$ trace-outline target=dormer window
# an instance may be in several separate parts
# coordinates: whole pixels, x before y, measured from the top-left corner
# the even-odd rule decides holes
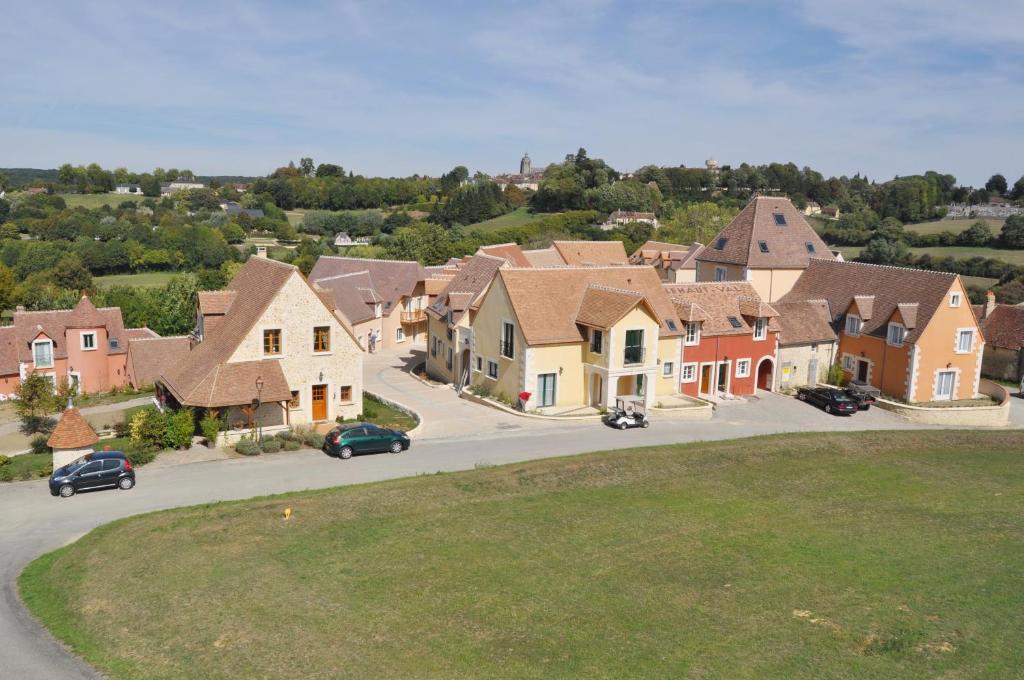
[[[847,335],[853,336],[857,336],[860,334],[862,326],[862,321],[860,317],[849,313],[846,318],[846,322],[845,331]]]
[[[699,344],[700,338],[700,322],[692,321],[686,323],[686,331],[685,344],[688,346],[693,346]]]
[[[769,248],[767,242],[763,240],[758,240],[758,246],[761,253],[769,253]]]
[[[53,343],[50,339],[34,341],[32,345],[33,355],[34,368],[52,368],[54,364],[53,361]]]
[[[758,341],[766,339],[767,335],[767,319],[763,317],[758,317],[755,322],[754,333],[753,339]]]
[[[381,318],[382,314],[382,306],[380,303],[376,303],[374,307],[374,312],[375,318]]]
[[[777,226],[786,226],[787,224],[785,215],[777,212],[773,214],[774,221]]]
[[[897,347],[901,347],[903,346],[906,334],[906,328],[901,324],[894,322],[888,323],[887,342],[890,346]]]
[[[723,251],[728,241],[727,237],[720,237],[716,242],[714,248],[716,250]]]
[[[809,242],[804,243],[808,254],[815,254],[816,250],[815,245],[811,242],[807,241]]]

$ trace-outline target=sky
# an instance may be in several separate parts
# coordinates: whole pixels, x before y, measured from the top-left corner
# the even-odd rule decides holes
[[[602,0],[546,0],[542,2],[242,1],[135,3],[34,1],[9,4],[0,23],[0,167],[55,167],[65,162],[144,169],[186,167],[201,175],[262,175],[303,155],[367,175],[439,174],[458,164],[489,173],[515,172],[524,151],[541,167],[583,147],[621,171],[647,164],[699,166],[712,156],[721,164],[791,162],[833,175],[862,173],[878,181],[931,169],[953,174],[964,184],[979,185],[997,171],[1015,181],[1024,171],[1024,2],[943,0],[692,0],[629,2]]]

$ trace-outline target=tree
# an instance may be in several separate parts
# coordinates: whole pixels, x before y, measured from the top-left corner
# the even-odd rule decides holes
[[[50,429],[49,415],[59,408],[55,398],[53,383],[41,374],[32,371],[16,388],[17,399],[15,403],[15,408],[22,422],[22,430],[28,434],[36,432],[44,432]]]
[[[301,170],[303,175],[310,177],[314,175],[314,164],[313,159],[308,157],[300,158],[300,162],[299,166]]]
[[[883,238],[873,238],[856,259],[857,261],[877,264],[902,266],[910,263],[912,255],[908,247],[903,241],[889,241]]]
[[[88,269],[84,266],[81,258],[77,254],[69,253],[59,260],[53,270],[52,276],[54,284],[62,288],[79,292],[90,289],[92,285],[92,276]]]
[[[1024,175],[1015,182],[1012,189],[1010,194],[1011,198],[1015,200],[1019,200],[1024,199]]]
[[[1012,249],[1024,249],[1024,216],[1020,215],[1014,215],[1007,218],[1000,232],[1000,246]]]
[[[1008,186],[1006,178],[1001,174],[993,174],[985,184],[985,190],[991,193],[995,193],[999,195],[1006,195]]]
[[[1024,276],[1020,276],[1008,282],[1002,284],[995,289],[998,301],[1001,303],[1014,305],[1024,303]]]
[[[321,164],[316,167],[315,176],[319,178],[334,177],[344,177],[345,173],[341,166],[334,164]]]
[[[16,280],[14,271],[0,263],[0,309],[9,309],[13,305],[16,286]]]
[[[10,213],[10,202],[4,198],[0,198],[0,224],[6,222]]]
[[[966,230],[960,233],[957,238],[957,245],[973,247],[983,247],[988,245],[993,237],[991,229],[986,222],[980,220],[975,222]]]
[[[144,174],[140,179],[140,187],[144,195],[148,197],[159,197],[161,194],[160,180],[155,176],[151,174]]]

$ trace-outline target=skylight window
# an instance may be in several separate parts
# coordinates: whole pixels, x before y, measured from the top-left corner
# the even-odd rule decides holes
[[[728,239],[724,237],[717,239],[714,248],[719,251],[723,250],[727,243]]]
[[[674,321],[668,318],[665,322],[670,331],[676,331],[677,329],[676,325]]]
[[[779,226],[786,226],[787,222],[784,214],[780,213],[773,213],[773,217],[776,225]]]
[[[806,242],[805,246],[808,253],[813,255],[816,251],[814,244],[811,242]]]
[[[758,246],[761,253],[769,253],[769,248],[767,242],[763,240],[758,240]]]
[[[738,318],[734,316],[728,316],[727,318],[729,322],[733,328],[738,329],[742,328],[742,325]]]

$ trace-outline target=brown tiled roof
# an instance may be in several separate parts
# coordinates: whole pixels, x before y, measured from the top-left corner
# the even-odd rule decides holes
[[[740,265],[756,268],[804,268],[812,258],[833,258],[828,247],[807,222],[802,213],[796,209],[788,199],[772,197],[756,197],[720,232],[698,256],[698,261]],[[775,214],[782,214],[785,219],[785,225],[776,224]],[[767,254],[760,249],[759,241],[764,242],[768,250]],[[812,245],[814,252],[809,252],[807,243]],[[725,238],[722,248],[716,247]]]
[[[685,322],[703,321],[707,321],[710,317],[709,313],[697,304],[692,302],[679,302],[674,305],[681,320]]]
[[[96,308],[84,297],[73,310],[33,311],[15,311],[12,325],[16,336],[14,343],[17,351],[13,369],[17,370],[17,361],[28,362],[33,361],[32,350],[32,341],[42,334],[54,341],[54,359],[64,359],[68,356],[65,336],[67,328],[105,328],[109,337],[107,350],[108,354],[123,354],[127,352],[128,338],[124,327],[120,307]],[[91,325],[71,325],[87,323]],[[83,303],[87,307],[82,310]],[[5,363],[6,369],[11,367]]]
[[[47,441],[49,447],[59,449],[74,449],[88,447],[99,441],[98,436],[77,408],[66,408],[59,421]]]
[[[19,370],[17,330],[14,326],[8,326],[4,327],[0,327],[0,375],[5,375],[18,374]]]
[[[854,299],[861,318],[866,321],[872,319],[874,303],[875,299],[874,295],[855,295]]]
[[[357,324],[374,318],[375,312],[372,298],[368,304],[367,296],[364,291],[372,291],[373,285],[369,272],[365,271],[322,278],[316,281],[315,285],[328,292],[331,300],[331,306],[338,311],[352,324]]]
[[[427,278],[424,283],[424,290],[426,295],[431,296],[436,296],[443,292],[454,276],[436,276],[431,278]]]
[[[863,322],[862,333],[882,337],[886,336],[888,323],[900,303],[917,303],[916,327],[908,330],[906,340],[911,343],[917,340],[957,279],[957,275],[951,273],[860,263],[813,259],[789,292],[782,298],[783,302],[817,299],[827,300],[833,321],[839,321],[846,313],[856,296],[873,296],[870,319]]]
[[[705,312],[707,317],[702,323],[702,335],[734,335],[749,334],[753,332],[752,315],[745,317],[744,310],[764,312],[763,316],[770,317],[768,330],[778,330],[777,313],[772,307],[764,303],[756,304],[760,299],[752,285],[746,282],[707,282],[701,283],[664,284],[664,288],[678,313],[689,313],[689,305],[697,305]],[[735,318],[739,325],[738,329],[729,321],[729,317]]]
[[[506,259],[512,266],[521,267],[527,267],[532,266],[522,250],[516,243],[505,243],[482,246],[477,251],[496,257],[500,257]]]
[[[507,291],[521,330],[530,345],[555,344],[580,341],[584,339],[576,320],[583,299],[590,286],[595,285],[638,292],[644,297],[658,320],[662,337],[678,335],[681,327],[677,314],[662,289],[659,277],[652,267],[608,266],[602,267],[503,269],[499,273]]]
[[[101,327],[105,324],[105,320],[98,310],[91,301],[88,296],[83,295],[78,303],[71,311],[65,321],[66,328],[84,329]]]
[[[1024,305],[997,304],[990,314],[980,323],[987,345],[1014,350],[1020,350],[1024,345]]]
[[[417,286],[426,277],[423,267],[416,261],[397,261],[328,256],[320,256],[310,273],[309,279],[312,283],[327,277],[358,272],[368,272],[373,282],[373,288],[383,301],[383,314],[388,317],[392,311],[400,306],[400,301],[403,296],[413,296]]]
[[[639,304],[644,302],[644,295],[633,290],[606,287],[598,284],[590,284],[584,292],[576,318],[577,323],[598,328],[610,328]],[[655,312],[648,306],[652,316],[656,316]]]
[[[810,300],[797,302],[777,302],[773,305],[779,313],[778,321],[780,329],[779,342],[782,346],[835,341],[837,337],[832,326],[832,322],[827,303],[823,300]]]
[[[544,249],[524,250],[523,253],[529,264],[528,266],[537,267],[558,267],[565,266],[566,262],[556,249],[552,246]]]
[[[568,265],[604,266],[617,264],[628,265],[628,259],[622,241],[554,241],[553,246]]]
[[[438,296],[434,303],[427,309],[427,313],[439,318],[444,318],[450,309],[453,313],[453,323],[457,323],[466,309],[471,308],[480,298],[490,285],[499,269],[508,265],[505,259],[483,254],[477,254],[466,260],[445,289]],[[453,293],[468,294],[470,302],[465,305],[465,309],[457,310],[451,306],[449,298]],[[462,305],[462,298],[457,298],[458,303]]]
[[[146,327],[139,328],[133,328],[125,329],[125,335],[129,342],[129,347],[131,342],[135,340],[157,338],[161,337],[156,332]]]
[[[770,305],[766,303],[759,297],[739,296],[737,300],[740,312],[745,316],[754,317],[764,317],[766,318],[778,316],[778,312]]]
[[[289,399],[290,393],[278,361],[269,360],[228,363],[226,362],[284,285],[298,270],[294,266],[261,257],[250,257],[227,286],[237,294],[228,314],[224,316],[217,332],[193,348],[186,360],[162,373],[159,379],[180,403],[191,406],[214,407],[249,403],[256,396],[255,379],[259,375],[264,381],[263,399],[267,401]],[[324,300],[310,287],[319,301]]]
[[[917,303],[899,303],[897,307],[899,311],[905,327],[909,329],[912,329],[916,327],[918,311],[921,306]]]
[[[699,243],[694,243],[687,246],[650,240],[645,243],[630,256],[629,260],[631,264],[646,264],[673,270],[686,269],[695,269],[697,258],[705,247]]]
[[[128,356],[128,369],[136,388],[154,384],[161,374],[183,363],[187,360],[192,342],[188,336],[176,336],[162,337],[157,336],[145,338],[134,339],[129,343]]]
[[[199,311],[203,315],[225,315],[236,297],[236,291],[224,290],[216,291],[199,291],[198,296]]]
[[[451,309],[455,312],[462,312],[468,309],[473,300],[474,296],[472,292],[459,292],[453,291],[448,293],[448,303]]]

